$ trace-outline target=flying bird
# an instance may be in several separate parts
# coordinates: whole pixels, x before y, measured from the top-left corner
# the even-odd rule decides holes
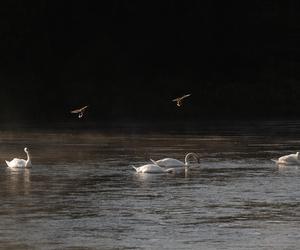
[[[73,110],[70,112],[73,113],[78,114],[78,118],[82,118],[85,112],[88,107],[88,106],[88,105],[81,108]]]
[[[192,94],[186,94],[186,95],[176,98],[171,101],[176,102],[176,104],[179,108],[182,104],[182,100],[190,96]]]

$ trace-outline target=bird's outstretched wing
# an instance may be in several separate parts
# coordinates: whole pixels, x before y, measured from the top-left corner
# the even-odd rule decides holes
[[[181,100],[190,96],[192,94],[187,94],[185,95],[174,99],[171,101],[176,102],[181,101]]]
[[[88,108],[88,105],[87,105],[83,107],[82,106],[81,111],[83,111]]]
[[[192,94],[187,94],[183,96],[180,98],[183,99],[188,97]]]
[[[76,110],[69,111],[72,113],[78,113],[82,111],[80,109],[76,109]]]
[[[85,106],[81,108],[70,111],[72,113],[78,113],[83,112],[87,107],[88,109],[88,105]]]

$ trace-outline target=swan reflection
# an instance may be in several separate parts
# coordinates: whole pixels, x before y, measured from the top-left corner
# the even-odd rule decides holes
[[[7,180],[7,188],[9,193],[14,194],[18,194],[21,192],[27,195],[28,194],[30,193],[31,189],[31,181],[30,172],[31,170],[27,168],[25,169],[9,168],[8,167],[6,172],[8,177]]]

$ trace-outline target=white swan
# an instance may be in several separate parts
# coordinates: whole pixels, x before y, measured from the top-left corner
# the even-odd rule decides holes
[[[170,168],[166,169],[159,166],[155,160],[149,159],[153,162],[149,164],[148,164],[138,167],[132,166],[136,171],[138,173],[178,173],[183,172],[183,171],[188,169],[188,166],[185,167],[187,168]]]
[[[7,167],[14,168],[22,168],[31,167],[31,161],[28,149],[25,146],[24,150],[27,155],[27,160],[15,158],[11,161],[6,161],[6,164],[9,166]]]
[[[298,151],[297,153],[293,154],[286,155],[279,158],[277,159],[279,160],[272,160],[278,164],[291,165],[295,165],[300,164],[300,155]]]
[[[185,162],[183,162],[179,160],[172,158],[166,158],[158,160],[155,162],[161,167],[171,168],[178,167],[182,167],[189,166],[193,164],[190,160],[190,158],[194,158],[192,159],[196,160],[196,164],[199,164],[200,160],[198,155],[194,153],[188,153],[185,157]]]
[[[148,164],[138,167],[132,166],[136,171],[138,173],[165,173],[166,171],[166,170],[158,165],[154,160],[150,159],[153,163]]]

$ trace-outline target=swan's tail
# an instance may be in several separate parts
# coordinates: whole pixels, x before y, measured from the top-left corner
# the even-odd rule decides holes
[[[5,161],[8,167],[10,167],[10,164],[9,166],[10,162],[6,160]]]
[[[277,164],[280,162],[276,159],[271,159],[271,161],[275,162]]]

